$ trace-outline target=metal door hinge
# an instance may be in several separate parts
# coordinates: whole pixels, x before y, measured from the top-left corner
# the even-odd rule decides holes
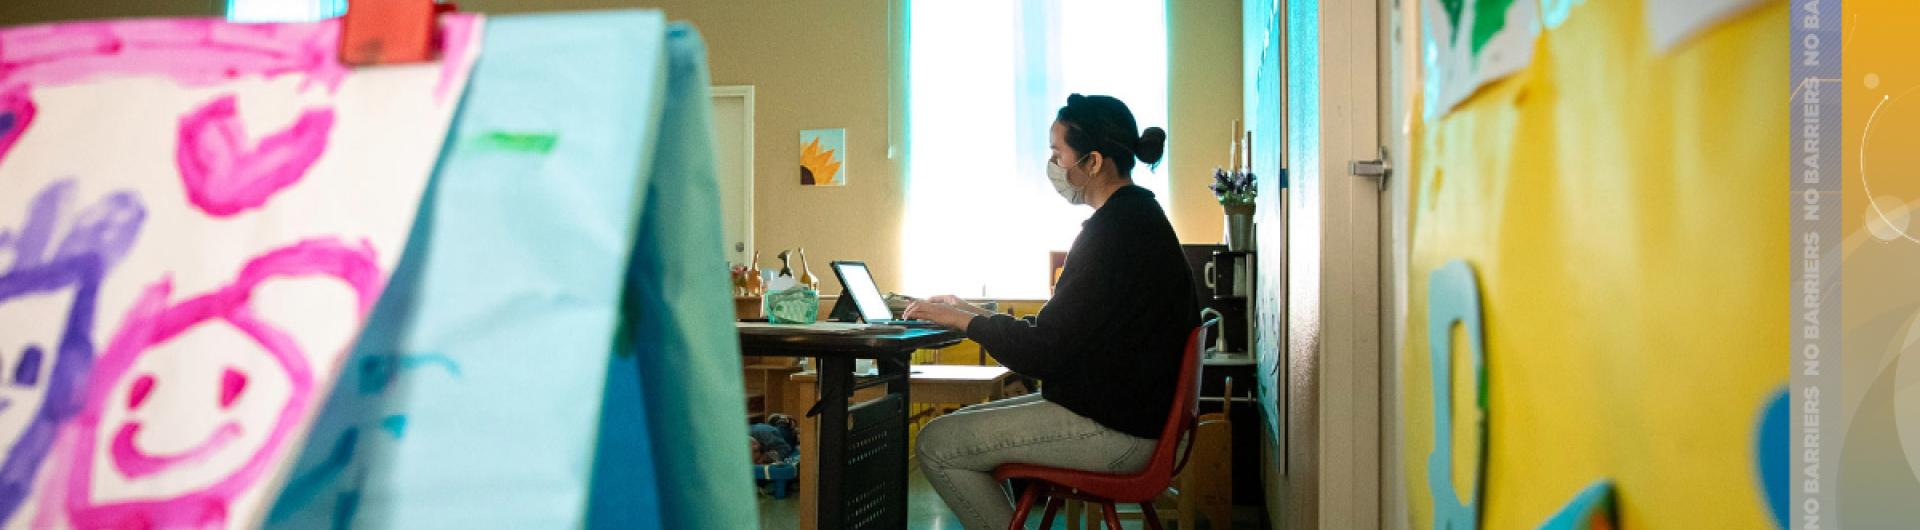
[[[1379,158],[1372,160],[1357,160],[1349,162],[1349,173],[1355,176],[1375,178],[1379,188],[1385,189],[1387,180],[1392,174],[1392,166],[1385,146],[1380,146],[1379,151]]]

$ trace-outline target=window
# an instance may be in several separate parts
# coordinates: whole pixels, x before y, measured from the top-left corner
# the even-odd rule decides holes
[[[1050,251],[1066,251],[1092,209],[1068,204],[1055,193],[1046,177],[1050,123],[1069,93],[1113,95],[1129,105],[1140,128],[1166,124],[1167,72],[1165,0],[1001,0],[995,1],[909,0],[909,146],[906,225],[903,235],[904,289],[911,293],[1010,298],[1047,298]],[[1157,172],[1140,163],[1132,173],[1136,183],[1152,190],[1167,205],[1165,160]]]

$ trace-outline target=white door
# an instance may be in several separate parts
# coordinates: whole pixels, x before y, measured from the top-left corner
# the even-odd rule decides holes
[[[723,230],[728,258],[731,263],[743,264],[750,260],[754,246],[753,235],[753,216],[754,90],[752,86],[717,86],[712,88],[714,148],[716,157],[716,173],[719,179],[722,197]]]
[[[1286,48],[1286,155],[1290,186],[1286,193],[1286,367],[1286,482],[1283,527],[1369,530],[1381,528],[1381,443],[1382,333],[1381,178],[1374,162],[1382,156],[1381,103],[1385,91],[1379,69],[1381,26],[1393,9],[1382,5],[1390,1],[1284,0]]]

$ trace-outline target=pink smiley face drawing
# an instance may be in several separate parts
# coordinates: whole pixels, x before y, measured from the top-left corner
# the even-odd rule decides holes
[[[250,299],[266,280],[310,278],[338,280],[352,289],[356,301],[355,322],[365,318],[382,287],[382,276],[370,244],[350,246],[333,239],[313,239],[270,251],[249,261],[231,284],[170,305],[171,279],[162,279],[143,290],[87,378],[84,407],[73,423],[76,447],[67,463],[65,505],[71,524],[77,528],[225,528],[231,503],[254,487],[279,460],[294,429],[310,414],[315,380],[308,357],[292,335],[260,318]],[[206,374],[216,383],[207,386],[191,377],[176,378],[183,370],[138,369],[138,360],[192,329],[223,323],[238,331],[248,344],[244,355],[264,354],[268,362],[229,363],[188,358],[168,366]],[[102,495],[94,479],[117,474],[120,484],[137,485],[142,495]],[[154,448],[148,429],[167,429],[175,440],[197,440]],[[240,410],[250,401],[266,404],[267,419],[245,418]],[[144,482],[192,483],[188,488],[159,487],[167,493],[155,497]],[[156,396],[171,392],[170,406],[158,406]],[[96,461],[108,463],[105,474],[95,472]],[[338,346],[344,351],[352,336]]]
[[[112,438],[109,453],[115,468],[128,478],[136,479],[152,475],[178,465],[202,461],[240,438],[242,429],[238,421],[228,419],[220,424],[204,441],[186,450],[162,455],[149,454],[134,442],[142,427],[142,423],[136,419],[125,422]],[[230,411],[248,382],[247,376],[235,367],[229,366],[223,369],[217,403],[222,411]],[[145,374],[134,380],[128,397],[127,412],[138,412],[152,394],[156,379],[153,374]]]

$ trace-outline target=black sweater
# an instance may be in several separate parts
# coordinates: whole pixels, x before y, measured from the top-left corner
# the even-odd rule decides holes
[[[1179,364],[1189,335],[1199,320],[1189,267],[1172,228],[1152,192],[1133,185],[1117,190],[1085,223],[1072,246],[1052,298],[1033,319],[1016,319],[1006,315],[980,316],[970,322],[967,335],[1013,372],[1042,379],[1044,398],[1108,427],[1140,438],[1159,438],[1173,399]]]

